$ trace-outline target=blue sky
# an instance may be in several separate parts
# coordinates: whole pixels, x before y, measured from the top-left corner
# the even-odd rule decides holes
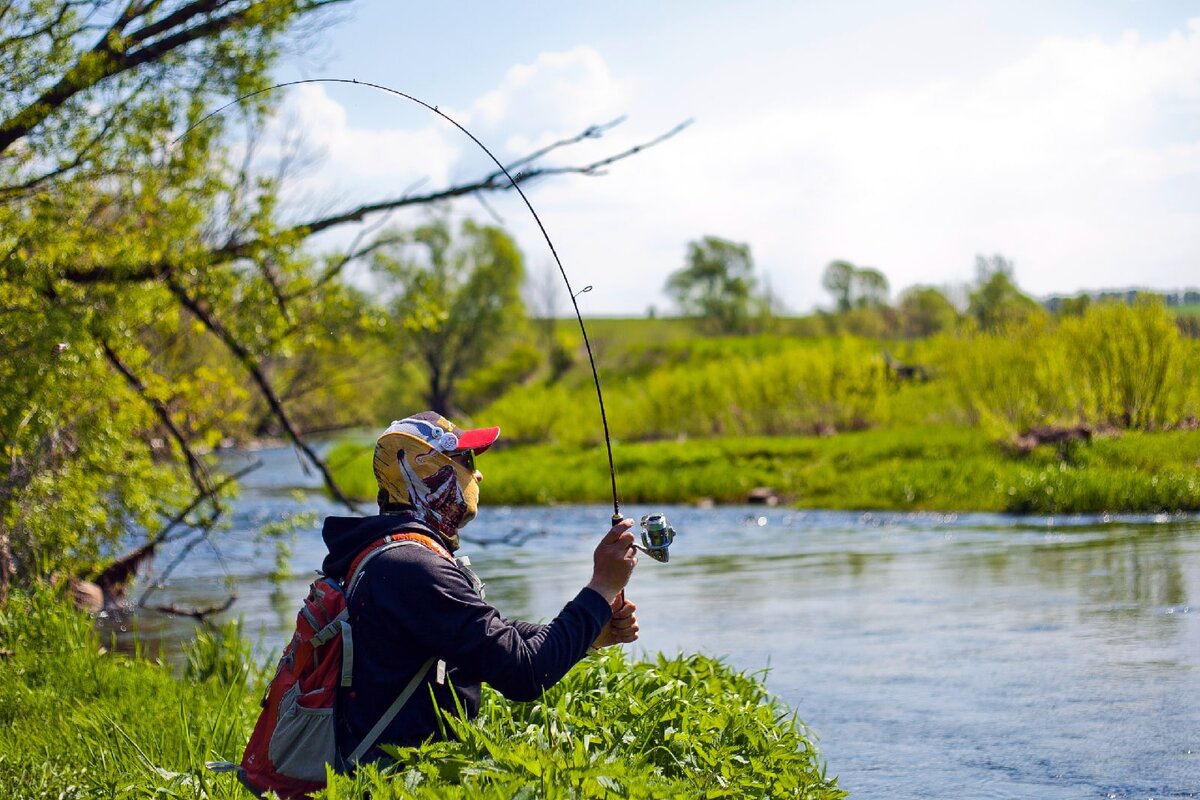
[[[1174,2],[983,2],[789,3],[778,2],[413,4],[359,0],[313,31],[279,68],[279,79],[338,77],[378,82],[422,98],[454,116],[503,158],[622,115],[628,120],[605,139],[575,152],[579,161],[652,137],[684,119],[696,119],[685,133],[595,178],[569,178],[542,183],[529,192],[576,287],[595,286],[580,302],[585,314],[635,314],[670,308],[661,286],[681,266],[687,241],[712,234],[750,244],[757,267],[789,309],[800,313],[830,302],[819,281],[826,263],[839,258],[883,270],[896,293],[909,285],[959,286],[972,278],[975,254],[1002,253],[1014,261],[1019,284],[1037,295],[1136,285],[1171,289],[1200,284],[1200,4]],[[472,176],[484,163],[469,141],[429,113],[370,90],[319,85],[289,90],[281,116],[320,160],[305,170],[292,195],[300,207],[334,208]],[[549,251],[515,197],[488,203],[518,238],[533,274],[549,268]],[[457,210],[485,219],[490,211],[469,200]]]

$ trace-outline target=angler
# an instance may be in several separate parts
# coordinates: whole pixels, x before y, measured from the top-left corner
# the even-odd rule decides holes
[[[461,708],[472,718],[478,711],[482,681],[514,700],[533,700],[555,683],[591,649],[637,640],[636,606],[623,593],[640,551],[665,564],[676,533],[661,512],[642,517],[642,547],[634,543],[631,519],[621,516],[610,433],[599,378],[577,297],[573,289],[548,232],[518,182],[488,148],[466,128],[431,104],[387,86],[349,79],[309,79],[278,84],[246,94],[208,114],[181,135],[176,142],[224,110],[259,94],[305,83],[337,83],[364,86],[414,102],[453,125],[484,151],[518,194],[537,224],[568,290],[588,354],[606,444],[613,503],[612,526],[594,550],[592,579],[548,625],[509,621],[483,599],[483,586],[465,557],[454,557],[459,544],[458,530],[476,516],[481,475],[474,461],[498,439],[499,428],[463,430],[432,410],[393,423],[378,439],[374,457],[380,514],[363,518],[327,517],[322,536],[330,551],[297,619],[297,631],[283,655],[240,766],[227,762],[209,762],[218,772],[236,769],[243,782],[258,794],[272,789],[281,797],[300,796],[324,787],[326,764],[340,770],[386,757],[379,744],[413,746],[441,734],[440,715]]]
[[[372,464],[379,488],[377,516],[326,518],[322,536],[329,550],[309,598],[299,616],[296,636],[285,652],[238,773],[252,790],[295,797],[323,786],[326,762],[341,770],[386,758],[379,745],[415,746],[441,733],[440,715],[461,708],[472,718],[478,711],[483,681],[513,701],[534,701],[592,649],[636,641],[638,632],[635,604],[623,599],[623,590],[637,562],[631,519],[621,519],[602,537],[594,552],[592,578],[548,625],[509,620],[484,599],[482,585],[464,557],[457,557],[459,530],[476,516],[482,474],[474,460],[497,440],[499,428],[461,429],[434,412],[423,412],[391,424],[378,439]],[[345,596],[345,604],[330,608],[328,602]]]

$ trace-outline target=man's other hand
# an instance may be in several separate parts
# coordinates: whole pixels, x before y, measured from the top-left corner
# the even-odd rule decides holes
[[[636,617],[636,604],[619,597],[612,603],[613,611],[612,619],[603,627],[592,648],[601,648],[616,644],[628,644],[637,640],[639,628]]]
[[[626,517],[612,527],[594,550],[594,567],[593,576],[587,587],[597,591],[611,606],[625,586],[637,562],[637,551],[634,547],[634,537],[631,531],[634,523],[632,519]]]

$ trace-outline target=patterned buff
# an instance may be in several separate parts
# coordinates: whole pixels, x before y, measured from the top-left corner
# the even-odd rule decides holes
[[[420,415],[393,422],[378,439],[373,461],[374,472],[380,489],[380,499],[386,509],[397,506],[415,509],[427,524],[446,539],[452,551],[460,545],[458,530],[473,519],[477,512],[479,489],[474,473],[451,459],[448,454],[459,448],[458,429],[442,417],[426,412]]]

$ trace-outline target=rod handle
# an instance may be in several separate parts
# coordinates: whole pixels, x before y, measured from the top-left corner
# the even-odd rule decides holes
[[[625,605],[625,593],[624,589],[621,589],[614,600],[613,609],[618,610]],[[612,527],[616,525],[624,518],[619,512],[614,512],[611,518]]]

